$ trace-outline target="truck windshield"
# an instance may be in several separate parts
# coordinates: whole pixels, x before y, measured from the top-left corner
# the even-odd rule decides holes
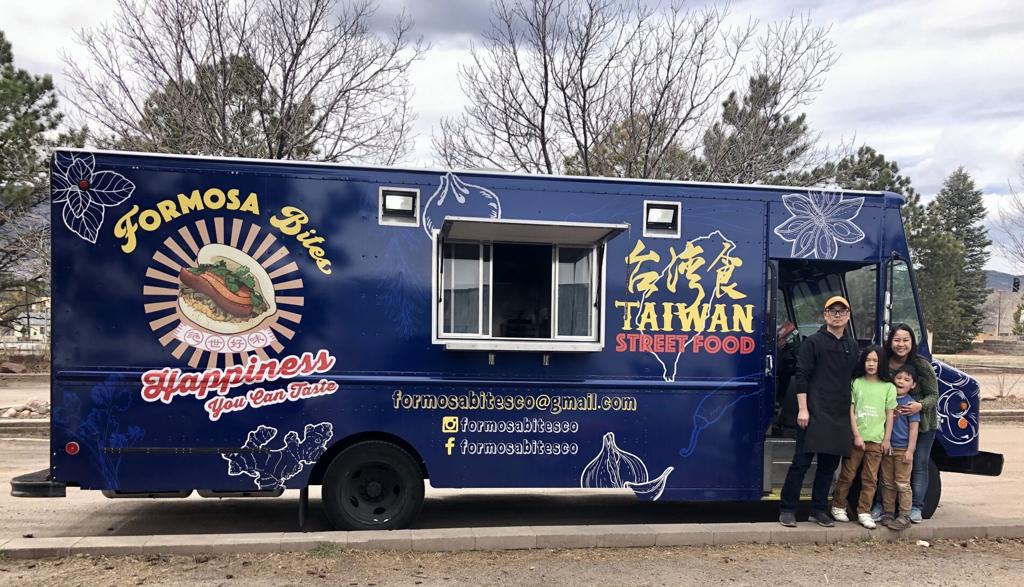
[[[795,323],[800,334],[805,337],[819,329],[823,323],[822,311],[824,302],[833,295],[843,295],[850,301],[852,314],[850,328],[862,347],[878,339],[877,283],[878,265],[870,264],[859,266],[849,263],[820,263],[791,266],[783,274],[783,281],[780,285],[784,291],[788,288]]]
[[[824,324],[822,315],[824,302],[831,296],[842,291],[839,276],[832,274],[812,282],[805,281],[794,284],[792,302],[793,308],[797,322],[797,328],[802,336],[808,336],[818,330]]]

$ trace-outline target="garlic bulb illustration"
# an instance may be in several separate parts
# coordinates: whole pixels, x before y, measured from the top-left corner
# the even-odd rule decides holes
[[[603,436],[601,451],[584,467],[580,481],[581,488],[629,488],[639,497],[655,501],[661,496],[667,479],[674,467],[669,467],[656,479],[649,479],[647,467],[637,455],[621,449],[616,445],[614,432],[608,432]]]
[[[440,230],[446,217],[468,217],[501,218],[501,207],[500,200],[494,192],[484,187],[465,182],[449,171],[442,177],[438,187],[424,205],[423,214],[423,228],[429,238],[434,230]]]

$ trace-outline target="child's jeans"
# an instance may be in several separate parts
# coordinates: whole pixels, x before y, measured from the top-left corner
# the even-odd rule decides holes
[[[882,459],[881,443],[866,442],[864,451],[854,446],[850,457],[843,460],[841,473],[834,491],[832,504],[834,508],[846,509],[848,502],[847,496],[858,469],[861,468],[861,490],[858,503],[857,513],[870,513],[876,490],[877,479]]]
[[[892,448],[892,455],[883,455],[881,465],[882,479],[884,488],[883,505],[885,513],[895,513],[898,492],[899,509],[901,515],[909,515],[912,507],[912,495],[910,481],[912,463],[905,462],[906,448]]]

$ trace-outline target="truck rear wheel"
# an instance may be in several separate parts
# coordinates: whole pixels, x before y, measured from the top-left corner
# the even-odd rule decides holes
[[[355,444],[338,454],[327,469],[323,480],[322,499],[331,525],[338,530],[384,530],[404,528],[409,525],[419,512],[424,498],[424,483],[420,468],[416,462],[406,451],[392,443],[381,441],[366,441]]]

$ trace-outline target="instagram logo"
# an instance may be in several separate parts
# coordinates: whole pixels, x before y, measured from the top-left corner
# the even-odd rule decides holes
[[[441,429],[442,433],[451,434],[457,433],[459,430],[459,422],[457,416],[445,416],[442,418]]]

